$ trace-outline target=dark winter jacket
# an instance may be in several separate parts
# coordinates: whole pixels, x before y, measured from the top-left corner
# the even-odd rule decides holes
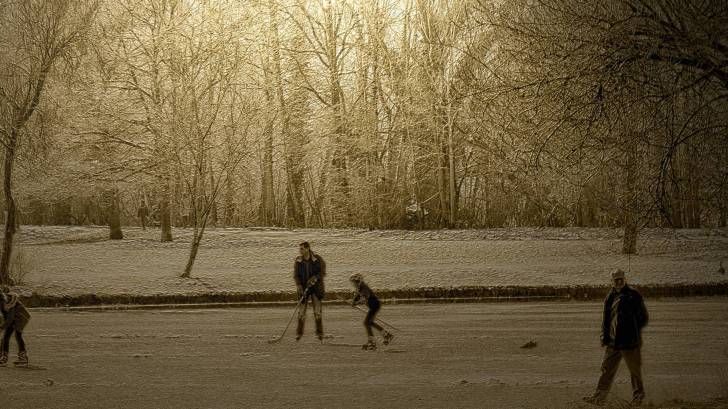
[[[380,302],[378,298],[368,285],[363,282],[359,282],[357,286],[353,301],[354,306],[355,305],[361,302],[365,302],[370,309],[378,309],[380,306]]]
[[[648,314],[642,296],[635,290],[625,285],[619,293],[616,289],[612,289],[606,298],[604,304],[602,328],[601,340],[603,345],[608,345],[618,349],[633,349],[641,346],[641,332],[648,322]],[[610,333],[611,319],[612,321],[611,311],[615,296],[620,298],[617,310],[617,322],[615,339],[611,339]]]
[[[22,332],[30,319],[30,315],[28,311],[18,299],[18,296],[14,294],[3,296],[0,302],[0,312],[2,313],[3,321],[0,325],[0,328],[4,329],[12,325],[17,332]]]
[[[310,294],[315,294],[319,299],[323,299],[325,295],[325,290],[324,279],[326,272],[326,264],[322,257],[312,252],[309,260],[305,260],[300,255],[295,259],[293,271],[294,278],[298,291],[298,298],[302,297],[305,290],[310,286]]]

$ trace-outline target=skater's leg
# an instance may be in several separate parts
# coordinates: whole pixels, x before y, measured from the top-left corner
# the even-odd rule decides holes
[[[322,303],[320,299],[314,294],[312,297],[312,301],[313,307],[316,326],[316,331],[317,337],[321,340],[323,339],[324,329],[323,331],[322,312]]]
[[[366,329],[367,335],[367,343],[363,345],[363,348],[369,350],[376,350],[376,342],[374,338],[372,329],[373,325],[373,319],[376,311],[370,309],[367,314],[364,320],[364,325]]]
[[[18,359],[13,363],[16,365],[28,365],[28,358],[24,341],[21,332],[16,330],[15,332],[15,336],[18,347]]]
[[[380,304],[379,306],[378,304],[371,307],[370,308],[369,313],[367,316],[369,323],[370,327],[374,328],[375,329],[379,332],[383,332],[383,328],[375,321],[376,316],[378,313],[380,309]]]
[[[393,337],[393,335],[387,331],[375,321],[376,316],[381,308],[381,306],[378,302],[371,305],[369,313],[371,316],[368,315],[368,319],[370,328],[374,328],[380,333],[383,338],[384,345],[388,345],[391,341]],[[369,335],[371,335],[371,330],[369,330]]]
[[[645,393],[642,379],[641,366],[641,353],[639,348],[631,350],[625,350],[621,352],[629,369],[631,376],[631,381],[633,392],[633,401],[636,403],[641,403],[645,396]]]
[[[6,366],[8,359],[9,346],[9,342],[14,328],[12,324],[4,329],[2,339],[0,346],[0,366]]]
[[[14,327],[12,324],[5,328],[5,329],[3,333],[2,339],[0,347],[0,352],[6,355],[8,354],[9,350],[9,345],[10,339],[14,331]]]
[[[21,332],[19,331],[15,331],[15,337],[18,347],[18,353],[22,353],[26,352],[26,346]]]
[[[305,300],[303,304],[299,306],[298,317],[298,323],[296,331],[296,340],[298,340],[302,337],[304,329],[305,323],[306,312],[308,301],[309,300]]]
[[[606,347],[601,369],[601,373],[596,392],[594,396],[598,399],[603,401],[606,398],[615,376],[622,356],[621,351],[610,347]]]
[[[0,366],[4,366],[7,364],[9,348],[9,343],[10,337],[12,333],[12,325],[4,329],[1,342],[0,343]]]
[[[370,309],[367,314],[364,321],[364,325],[366,329],[368,337],[372,337],[373,333],[372,328],[375,327],[373,328],[380,327],[374,322],[374,318],[376,314],[376,310],[374,310]]]

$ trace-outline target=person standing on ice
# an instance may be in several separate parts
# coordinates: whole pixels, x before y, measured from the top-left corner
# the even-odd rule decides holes
[[[363,349],[370,350],[375,350],[377,346],[373,333],[372,328],[376,329],[382,336],[384,345],[388,345],[394,336],[384,329],[374,321],[376,315],[381,307],[379,299],[364,281],[362,276],[358,273],[350,276],[350,281],[355,289],[355,294],[352,303],[352,307],[360,303],[366,303],[369,309],[364,321],[364,325],[366,329],[368,339],[367,343],[363,345]]]
[[[601,337],[601,343],[605,350],[601,371],[596,390],[593,395],[583,398],[587,402],[599,405],[603,404],[616,374],[620,362],[623,357],[631,374],[631,381],[633,392],[632,406],[640,406],[645,396],[641,370],[641,332],[648,322],[648,314],[642,296],[635,290],[627,286],[624,271],[618,269],[612,273],[612,288],[604,301]]]
[[[308,300],[310,299],[313,306],[314,315],[316,324],[316,333],[319,340],[323,341],[322,301],[325,295],[324,277],[326,273],[326,264],[321,256],[313,252],[308,242],[302,242],[299,246],[299,253],[294,262],[294,269],[293,273],[298,295],[301,305],[298,316],[298,324],[296,334],[297,342],[302,337],[305,323]]]
[[[18,348],[18,360],[13,363],[18,366],[28,366],[28,360],[25,343],[22,334],[23,330],[30,319],[30,314],[19,300],[17,294],[8,294],[8,289],[4,287],[0,293],[0,312],[2,315],[2,319],[0,323],[0,328],[3,332],[2,340],[0,346],[0,366],[7,366],[10,339],[14,332]]]

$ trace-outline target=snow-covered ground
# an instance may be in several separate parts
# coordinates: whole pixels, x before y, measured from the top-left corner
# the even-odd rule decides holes
[[[578,400],[593,391],[603,351],[598,344],[601,306],[599,302],[417,305],[385,305],[380,317],[400,329],[392,344],[377,351],[361,351],[365,339],[361,313],[347,306],[325,307],[326,346],[314,340],[311,316],[304,339],[296,344],[290,332],[279,345],[266,342],[282,331],[292,311],[282,308],[211,310],[97,312],[33,311],[33,317],[25,332],[31,361],[48,369],[35,371],[0,367],[0,396],[3,408],[455,408],[589,408]],[[646,301],[651,320],[644,333],[643,363],[648,407],[673,408],[725,408],[728,403],[728,302],[719,299]],[[631,394],[628,370],[622,364],[610,395],[614,407],[624,407]],[[519,348],[531,339],[538,344],[534,349]],[[703,404],[675,403],[679,400],[711,402]]]
[[[725,260],[728,268],[728,229],[674,230],[649,229],[642,231],[638,243],[638,255],[627,257],[621,254],[621,231],[616,229],[506,229],[418,231],[391,231],[252,228],[210,229],[206,232],[191,280],[178,278],[187,260],[191,229],[175,229],[173,243],[159,243],[159,230],[124,229],[125,240],[107,241],[108,231],[106,227],[22,226],[18,238],[18,245],[31,261],[31,273],[26,277],[27,288],[45,294],[178,294],[182,293],[292,291],[292,262],[298,251],[298,243],[306,240],[326,259],[328,267],[327,289],[348,290],[348,277],[355,272],[363,273],[374,288],[528,285],[582,285],[607,284],[610,270],[619,267],[629,271],[628,281],[639,284],[698,283],[721,281],[728,277],[717,274],[720,260]]]

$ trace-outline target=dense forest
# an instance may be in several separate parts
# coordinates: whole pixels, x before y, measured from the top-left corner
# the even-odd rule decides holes
[[[728,9],[722,1],[627,0],[603,1],[549,0],[7,0],[0,2],[0,139],[3,145],[5,264],[16,228],[24,224],[109,224],[112,238],[122,238],[121,226],[139,224],[139,214],[148,213],[149,223],[161,227],[161,240],[173,240],[171,226],[193,227],[196,239],[209,226],[361,227],[382,229],[461,228],[528,226],[625,227],[625,251],[634,251],[633,238],[640,227],[725,227],[728,209]]]

